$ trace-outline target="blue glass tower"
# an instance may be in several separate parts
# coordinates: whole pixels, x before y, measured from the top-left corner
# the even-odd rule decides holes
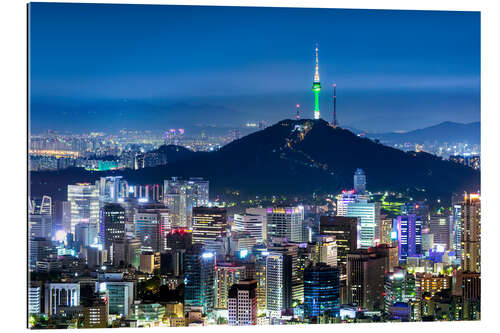
[[[304,317],[309,318],[317,317],[326,313],[328,313],[334,317],[338,317],[340,312],[339,272],[337,267],[329,266],[323,263],[318,263],[317,265],[307,267],[304,271]]]

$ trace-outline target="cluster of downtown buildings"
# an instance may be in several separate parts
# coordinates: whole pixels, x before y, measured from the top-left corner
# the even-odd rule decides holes
[[[400,215],[392,216],[381,213],[380,203],[371,201],[364,172],[358,168],[354,175],[354,189],[337,194],[333,209],[311,205],[232,208],[233,213],[209,200],[209,182],[200,178],[165,180],[162,185],[133,186],[121,177],[103,177],[94,184],[84,183],[68,185],[66,201],[54,201],[48,196],[29,199],[29,264],[30,277],[28,295],[29,323],[31,327],[112,327],[187,326],[217,324],[242,325],[398,321],[455,320],[475,320],[480,318],[480,194],[469,193],[453,196],[452,206],[433,214],[425,202],[408,202],[401,207]],[[155,298],[147,297],[142,289],[155,279],[164,288],[177,293],[178,297]]]

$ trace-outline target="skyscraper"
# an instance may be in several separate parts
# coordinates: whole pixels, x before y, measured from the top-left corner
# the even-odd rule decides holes
[[[228,324],[231,325],[238,326],[257,325],[257,280],[245,279],[236,284],[233,284],[229,290],[228,297]]]
[[[346,277],[347,254],[357,248],[357,232],[358,218],[354,217],[334,216],[335,217],[325,216],[320,216],[320,234],[323,235],[334,236],[335,238],[337,250],[337,265],[340,269],[340,279],[345,281]]]
[[[402,216],[398,216],[397,220],[398,238],[399,252],[400,260],[405,260],[409,257],[421,256],[422,252],[422,218],[413,214],[409,214]]]
[[[314,94],[314,119],[320,119],[319,98],[319,94],[321,90],[320,78],[319,71],[318,48],[316,44],[315,53],[315,71],[313,83],[312,88],[312,90]]]
[[[232,285],[246,278],[246,270],[245,266],[239,266],[233,263],[229,262],[225,262],[221,263],[217,263],[215,269],[215,291],[216,295],[215,300],[215,308],[220,309],[228,309],[228,293]]]
[[[363,194],[366,192],[366,176],[363,170],[359,168],[355,171],[354,178],[354,189],[356,193]]]
[[[316,249],[317,255],[317,262],[326,264],[333,267],[337,267],[337,246],[335,236],[318,236],[316,243],[317,251]]]
[[[340,308],[339,276],[339,272],[337,268],[321,263],[320,263],[306,267],[304,274],[304,317],[309,318],[317,317],[326,313],[334,317],[339,316]]]
[[[347,205],[347,217],[358,217],[360,220],[360,229],[358,241],[359,243],[358,247],[362,248],[366,248],[374,246],[379,242],[379,233],[380,211],[380,202],[369,202],[363,199],[359,199],[355,202],[352,202]]]
[[[100,208],[99,197],[99,190],[97,186],[86,183],[79,183],[75,185],[68,185],[67,195],[71,206],[71,233],[75,234],[75,226],[80,223],[87,223],[99,226],[99,212]]]
[[[271,317],[279,317],[281,310],[290,308],[292,304],[292,256],[282,252],[270,252],[266,259],[266,277],[267,309],[270,313]]]
[[[234,214],[234,231],[244,231],[249,232],[251,236],[255,238],[256,242],[261,243],[263,240],[263,226],[264,228],[263,222],[264,218],[260,215],[254,214]]]
[[[225,209],[217,207],[197,207],[193,209],[193,243],[200,243],[205,244],[208,242],[216,240],[219,237],[225,237],[227,233],[227,215]]]
[[[170,180],[164,180],[164,194],[163,196],[165,205],[170,208],[172,216],[172,226],[179,227],[192,227],[192,209],[195,207],[207,206],[209,202],[209,182],[204,180],[201,178],[191,178],[188,180],[184,180],[174,177]]]
[[[433,235],[433,243],[443,246],[445,249],[449,249],[450,241],[450,217],[445,214],[439,214],[435,215],[431,215],[430,220],[430,231]]]
[[[384,279],[386,259],[380,254],[373,252],[369,249],[359,249],[347,255],[347,278],[348,302],[356,305],[362,308],[370,310],[382,310],[384,306]]]
[[[101,215],[100,238],[101,242],[106,250],[110,253],[110,249],[115,241],[123,240],[125,237],[125,209],[119,204],[113,203],[109,203],[104,206],[101,211]]]
[[[461,205],[461,266],[463,271],[479,273],[481,272],[481,253],[480,248],[481,234],[481,203],[479,194],[470,193],[464,195],[464,199]]]
[[[302,206],[295,207],[283,207],[267,208],[267,236],[268,240],[272,240],[273,237],[280,238],[285,238],[289,241],[296,242],[302,242],[302,228],[304,221],[304,210]]]
[[[196,244],[186,251],[184,265],[185,278],[184,281],[185,285],[184,302],[185,311],[189,311],[190,307],[202,307],[204,313],[211,312],[214,307],[215,295],[215,286],[214,282],[215,274],[215,255],[210,252],[204,252],[202,244]]]
[[[136,238],[140,239],[143,246],[151,247],[155,251],[164,251],[167,247],[166,236],[171,227],[170,220],[170,210],[161,204],[156,205],[148,205],[137,209],[136,213],[134,214],[135,234]]]

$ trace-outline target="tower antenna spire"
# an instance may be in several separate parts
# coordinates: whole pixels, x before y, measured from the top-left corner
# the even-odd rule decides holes
[[[296,120],[300,120],[300,104],[296,104]]]
[[[319,94],[321,90],[320,78],[319,74],[319,70],[318,49],[318,45],[316,42],[315,53],[315,71],[313,84],[312,86],[312,90],[314,94],[314,119],[319,119],[320,117],[319,102]]]
[[[314,81],[315,83],[319,83],[320,82],[319,67],[318,48],[318,43],[316,43],[315,50],[315,68]]]
[[[333,99],[334,108],[333,117],[333,127],[336,128],[338,126],[336,110],[336,83],[334,83],[333,86],[334,90]]]

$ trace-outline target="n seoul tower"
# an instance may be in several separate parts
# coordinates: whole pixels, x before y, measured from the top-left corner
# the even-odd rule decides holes
[[[313,80],[312,90],[314,94],[314,119],[319,119],[320,117],[319,100],[319,94],[321,90],[320,78],[319,73],[318,49],[318,45],[316,43],[315,54],[316,58],[315,67],[314,82]]]

